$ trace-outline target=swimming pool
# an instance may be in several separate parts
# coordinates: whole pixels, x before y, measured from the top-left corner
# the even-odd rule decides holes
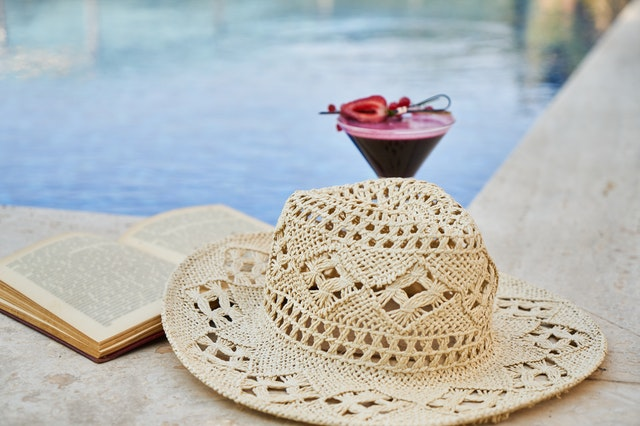
[[[126,1],[73,0],[50,2],[0,1],[0,203],[145,215],[192,204],[224,203],[274,224],[285,200],[293,190],[355,182],[375,176],[346,135],[335,131],[334,118],[317,115],[329,103],[339,103],[378,92],[391,100],[405,95],[417,100],[442,92],[452,97],[457,122],[416,175],[440,185],[466,206],[513,148],[617,12],[611,7],[607,16],[589,9],[592,2],[575,1],[569,10],[565,3],[515,0],[484,2],[407,0],[398,2],[309,0],[271,1]]]

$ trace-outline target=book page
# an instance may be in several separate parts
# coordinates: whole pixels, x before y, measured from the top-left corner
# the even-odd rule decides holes
[[[100,236],[73,233],[49,240],[2,260],[0,264],[0,279],[5,282],[42,307],[72,325],[80,331],[99,342],[140,323],[159,314],[164,287],[176,264],[155,257]]]
[[[121,237],[120,242],[151,253],[164,259],[173,262],[178,263],[198,248],[206,244],[232,234],[272,231],[273,227],[252,217],[224,205],[208,205],[179,209],[160,214],[140,222]]]

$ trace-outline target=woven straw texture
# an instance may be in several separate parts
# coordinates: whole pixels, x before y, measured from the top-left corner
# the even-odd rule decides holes
[[[162,317],[166,334],[176,354],[189,371],[214,390],[249,407],[291,419],[322,424],[454,424],[500,420],[517,409],[561,393],[590,375],[605,357],[606,340],[590,317],[571,303],[514,278],[498,273],[469,214],[437,186],[411,179],[379,179],[353,185],[294,193],[286,203],[274,233],[234,236],[201,249],[183,262],[168,283]]]

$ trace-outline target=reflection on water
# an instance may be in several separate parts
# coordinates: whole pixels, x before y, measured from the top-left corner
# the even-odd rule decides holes
[[[536,1],[520,0],[515,2],[516,11],[514,25],[517,44],[525,53],[526,61],[530,65],[529,85],[539,81],[561,86],[591,47],[597,38],[606,30],[622,8],[626,5],[627,0],[546,0]]]
[[[347,136],[336,132],[332,118],[316,115],[328,105],[379,92],[391,99],[406,95],[418,100],[443,91],[452,97],[457,122],[416,176],[440,184],[464,204],[468,204],[624,5],[624,0],[499,0],[490,2],[442,1],[363,1],[299,0],[226,2],[222,0],[102,2],[98,0],[42,2],[0,0],[0,193],[0,204],[16,204],[140,214],[149,214],[184,205],[223,202],[273,223],[286,197],[295,189],[340,184],[375,177]]]

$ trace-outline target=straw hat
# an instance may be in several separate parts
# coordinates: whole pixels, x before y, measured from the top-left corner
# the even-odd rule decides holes
[[[295,420],[325,424],[451,424],[502,420],[512,411],[561,393],[590,375],[603,360],[607,346],[603,334],[584,311],[548,292],[497,271],[471,216],[438,186],[413,179],[378,179],[351,185],[296,192],[287,200],[273,234],[267,233],[235,236],[207,246],[184,261],[168,283],[162,317],[166,334],[178,358],[192,374],[222,395],[254,409]]]

